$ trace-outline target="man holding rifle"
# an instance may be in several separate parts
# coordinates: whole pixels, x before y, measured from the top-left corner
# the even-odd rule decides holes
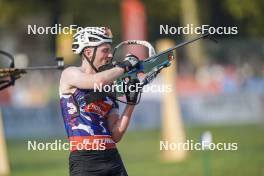
[[[69,67],[62,72],[59,89],[60,95],[60,101],[65,127],[71,147],[71,151],[69,159],[70,176],[123,176],[127,175],[126,171],[120,156],[116,147],[116,143],[120,141],[125,133],[134,110],[134,105],[127,105],[120,116],[117,101],[110,96],[101,96],[100,93],[94,93],[94,85],[107,85],[111,84],[121,75],[131,70],[137,66],[139,62],[138,58],[133,55],[126,56],[124,60],[110,69],[102,71],[101,67],[106,65],[112,58],[111,48],[112,38],[111,29],[104,27],[87,27],[78,32],[74,35],[72,48],[74,53],[80,55],[82,62],[80,67]],[[127,98],[129,104],[136,104],[138,93],[126,92]]]

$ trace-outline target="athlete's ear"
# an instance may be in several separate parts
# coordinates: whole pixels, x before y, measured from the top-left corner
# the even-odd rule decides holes
[[[92,55],[93,49],[91,48],[87,48],[89,47],[85,48],[83,51],[83,55],[84,53],[88,58],[92,57]]]

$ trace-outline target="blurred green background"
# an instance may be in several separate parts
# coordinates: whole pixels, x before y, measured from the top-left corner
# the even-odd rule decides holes
[[[264,130],[263,125],[244,125],[240,126],[231,126],[225,127],[221,126],[213,127],[198,127],[192,128],[188,127],[185,129],[187,133],[187,139],[199,142],[199,134],[206,130],[210,130],[213,134],[214,142],[238,142],[238,151],[190,151],[185,161],[172,163],[161,162],[160,159],[159,147],[160,135],[158,130],[151,130],[128,132],[118,146],[121,155],[129,175],[133,176],[144,175],[149,176],[170,175],[193,175],[202,176],[207,174],[215,176],[230,175],[237,175],[244,176],[253,175],[260,176],[264,175],[264,169],[263,165],[264,161],[264,153],[263,149],[264,145],[263,136]],[[27,151],[27,141],[8,141],[8,145],[11,167],[13,176],[22,176],[37,175],[41,176],[54,175],[68,175],[68,151]],[[53,142],[55,139],[49,138],[46,142]],[[205,168],[205,162],[210,163]],[[37,139],[35,140],[43,142],[44,140]]]

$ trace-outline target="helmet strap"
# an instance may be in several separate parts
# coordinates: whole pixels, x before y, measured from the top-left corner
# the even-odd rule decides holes
[[[94,65],[93,63],[95,59],[97,48],[96,46],[94,49],[94,51],[92,57],[92,58],[90,61],[89,59],[84,53],[84,57],[85,57],[87,61],[90,65],[95,71],[96,72],[98,72],[98,70]]]

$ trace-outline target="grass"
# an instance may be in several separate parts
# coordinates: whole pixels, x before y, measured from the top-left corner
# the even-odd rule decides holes
[[[216,176],[224,175],[241,176],[264,176],[264,125],[249,125],[245,126],[211,127],[204,127],[186,128],[187,139],[191,140],[198,141],[200,135],[203,131],[208,130],[212,132],[214,142],[229,142],[233,143],[237,141],[239,150],[235,151],[212,151],[208,152],[194,151],[189,151],[186,159],[181,162],[165,163],[160,160],[159,142],[160,138],[159,131],[138,131],[128,132],[118,146],[120,152],[128,172],[130,176],[158,176],[162,175],[167,176],[173,176],[177,175],[184,176],[194,175],[199,176],[206,174]],[[27,151],[27,141],[8,141],[8,152],[11,165],[11,171],[13,176],[31,176],[35,175],[42,176],[68,175],[68,151]],[[204,167],[204,162],[210,163],[206,171]],[[46,140],[52,143],[53,139]],[[204,160],[206,156],[208,160]]]

